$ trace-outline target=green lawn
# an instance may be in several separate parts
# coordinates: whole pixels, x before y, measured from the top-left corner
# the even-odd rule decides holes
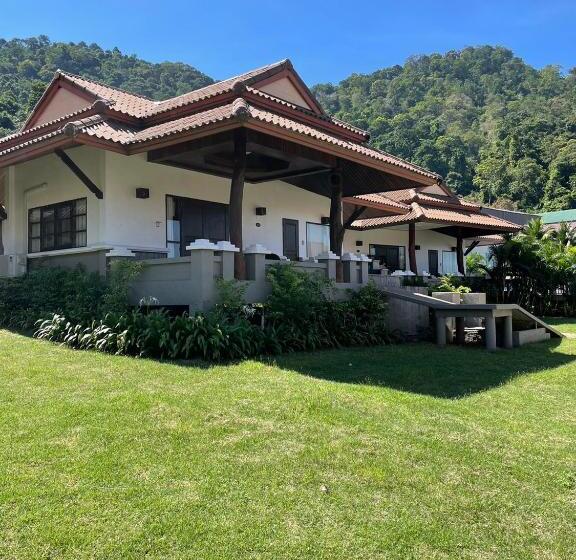
[[[218,367],[176,365],[69,350],[0,330],[0,558],[82,558],[355,559],[387,558],[408,559],[532,559],[575,558],[576,550],[576,341],[551,342],[490,354],[479,348],[441,350],[425,344],[289,355],[268,363],[253,361]]]
[[[551,325],[555,326],[560,329],[561,332],[568,334],[576,334],[576,318],[556,317],[545,317],[542,319]]]

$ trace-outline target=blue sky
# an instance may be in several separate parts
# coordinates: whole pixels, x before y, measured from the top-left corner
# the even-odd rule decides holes
[[[0,4],[0,38],[11,38],[46,34],[53,40],[96,42],[104,48],[118,47],[123,51],[156,62],[166,60],[187,62],[215,78],[224,78],[286,57],[290,58],[307,83],[337,82],[354,72],[367,73],[386,66],[403,63],[409,55],[437,52],[483,44],[503,45],[510,48],[529,63],[538,67],[550,64],[559,64],[566,70],[576,66],[576,0],[510,0],[362,1],[316,0],[284,2],[278,1],[216,1],[206,2],[127,0],[25,1],[2,0]]]

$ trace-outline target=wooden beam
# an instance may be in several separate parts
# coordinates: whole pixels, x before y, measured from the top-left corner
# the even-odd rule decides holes
[[[476,240],[471,243],[471,244],[466,250],[464,253],[464,256],[467,256],[480,242],[477,240]]]
[[[90,191],[99,199],[103,199],[103,193],[91,180],[77,165],[64,151],[60,149],[56,149],[55,153],[63,162]]]
[[[457,262],[458,272],[463,275],[465,274],[464,258],[463,245],[463,238],[461,233],[459,229],[457,237],[457,244],[456,248],[457,256]]]
[[[416,275],[418,274],[416,258],[416,230],[415,223],[409,223],[409,262],[410,270]]]
[[[243,253],[243,239],[242,234],[243,224],[242,216],[244,184],[246,168],[246,129],[242,128],[234,129],[234,164],[230,192],[229,210],[230,228],[230,242],[241,250],[235,254],[235,277],[242,281],[245,277],[245,265]]]
[[[346,229],[350,227],[355,220],[359,219],[366,209],[366,207],[358,205],[355,205],[354,209],[353,210],[346,221],[345,222],[342,229]]]

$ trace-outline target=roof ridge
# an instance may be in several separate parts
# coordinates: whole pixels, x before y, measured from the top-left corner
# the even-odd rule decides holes
[[[195,89],[186,92],[177,96],[171,97],[157,102],[155,103],[161,104],[176,100],[194,93],[200,92],[205,89],[227,82],[243,81],[242,78],[248,74],[259,74],[276,67],[286,64],[291,63],[289,59],[285,58],[277,62],[266,65],[225,79],[214,81],[214,83]]]
[[[123,94],[132,96],[148,101],[152,103],[159,103],[159,101],[154,100],[144,95],[131,92],[122,89],[91,78],[75,74],[59,69],[56,70],[56,75],[62,76],[66,78],[75,78],[87,82],[92,83],[100,87],[103,87],[111,89]],[[99,96],[95,92],[94,95]]]
[[[263,97],[268,98],[283,105],[288,106],[311,117],[317,118],[322,121],[333,124],[368,137],[369,135],[368,131],[355,126],[327,114],[320,114],[312,110],[268,93],[252,86],[246,86],[247,90]]]

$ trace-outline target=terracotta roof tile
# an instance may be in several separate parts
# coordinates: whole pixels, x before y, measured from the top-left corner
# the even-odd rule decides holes
[[[139,143],[168,136],[231,118],[235,115],[234,111],[240,107],[244,107],[248,117],[326,142],[364,155],[376,160],[400,167],[433,178],[438,176],[421,168],[403,160],[360,144],[349,141],[323,131],[319,129],[256,107],[247,104],[242,98],[238,98],[232,103],[161,124],[150,127],[134,134],[130,140],[126,139],[119,140],[124,143]],[[98,131],[85,130],[87,134],[99,135]]]
[[[501,219],[474,212],[440,209],[423,205],[416,203],[412,203],[410,213],[402,215],[386,216],[373,218],[356,220],[351,226],[360,229],[367,229],[419,222],[429,222],[442,224],[461,225],[506,231],[518,231],[521,227]]]
[[[92,80],[88,80],[79,76],[65,72],[59,70],[59,74],[65,79],[98,98],[104,99],[113,102],[113,108],[117,111],[135,117],[143,117],[155,108],[159,103],[143,96],[130,93],[108,86]]]
[[[367,203],[376,207],[380,206],[396,208],[396,209],[408,211],[410,210],[410,206],[406,204],[392,200],[383,193],[376,193],[372,194],[357,195],[352,197],[347,197],[345,201],[353,203],[357,202]]]
[[[283,66],[287,65],[287,60],[283,60],[276,63],[271,64],[215,83],[182,95],[158,103],[147,115],[157,114],[192,103],[213,97],[220,94],[233,91],[234,83],[239,82],[248,83],[261,75]]]

